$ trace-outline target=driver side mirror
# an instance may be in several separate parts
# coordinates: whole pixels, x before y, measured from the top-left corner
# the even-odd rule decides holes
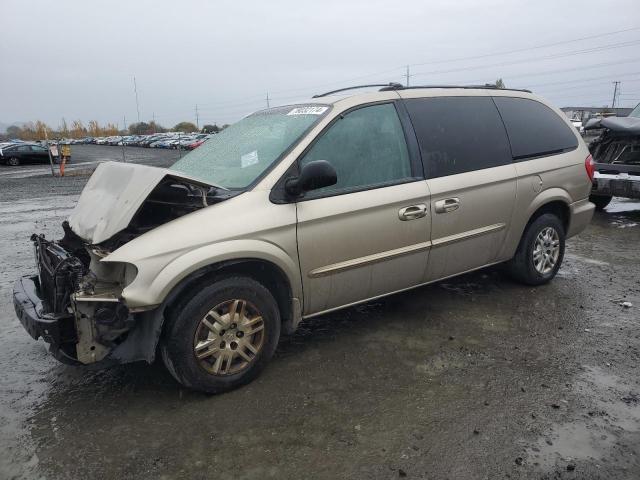
[[[293,177],[286,180],[285,185],[285,190],[288,195],[295,197],[302,195],[304,192],[313,190],[336,184],[337,180],[337,174],[335,169],[327,160],[316,160],[304,165],[298,177]]]

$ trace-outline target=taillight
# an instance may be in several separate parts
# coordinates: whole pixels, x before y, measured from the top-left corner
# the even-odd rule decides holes
[[[591,182],[592,181],[593,181],[595,170],[595,164],[591,155],[588,155],[585,160],[585,166],[587,174]]]

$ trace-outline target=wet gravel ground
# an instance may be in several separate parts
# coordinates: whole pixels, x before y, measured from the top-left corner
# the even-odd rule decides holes
[[[94,479],[223,478],[481,479],[485,478],[566,479],[640,479],[640,387],[638,377],[640,350],[640,203],[618,200],[596,217],[586,232],[568,242],[566,260],[555,281],[533,289],[510,282],[498,269],[486,270],[304,322],[296,335],[283,339],[274,360],[258,381],[226,395],[209,396],[182,389],[159,365],[135,364],[97,372],[58,364],[45,350],[45,343],[32,341],[15,318],[10,297],[14,278],[33,270],[33,254],[27,238],[35,230],[56,238],[60,233],[60,222],[70,213],[85,177],[58,179],[0,179],[0,256],[3,262],[0,284],[0,478]]]

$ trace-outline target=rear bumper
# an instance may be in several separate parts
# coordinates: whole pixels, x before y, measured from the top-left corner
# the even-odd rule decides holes
[[[584,199],[570,204],[570,217],[568,230],[566,236],[568,238],[577,234],[584,230],[590,224],[596,206],[587,199]]]
[[[591,193],[595,195],[614,196],[629,198],[640,198],[640,167],[636,167],[639,171],[627,171],[615,173],[608,173],[597,171],[595,172],[592,191]]]

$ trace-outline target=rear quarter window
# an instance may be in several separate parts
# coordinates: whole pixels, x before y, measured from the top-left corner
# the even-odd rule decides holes
[[[532,99],[508,97],[493,97],[504,122],[511,145],[514,160],[524,160],[536,157],[560,153],[575,149],[578,145],[578,141],[574,132],[554,111],[545,105]]]
[[[405,103],[418,140],[423,161],[429,178],[435,178],[509,164],[512,160],[511,153],[505,129],[494,103],[490,97],[432,97],[407,99]]]

